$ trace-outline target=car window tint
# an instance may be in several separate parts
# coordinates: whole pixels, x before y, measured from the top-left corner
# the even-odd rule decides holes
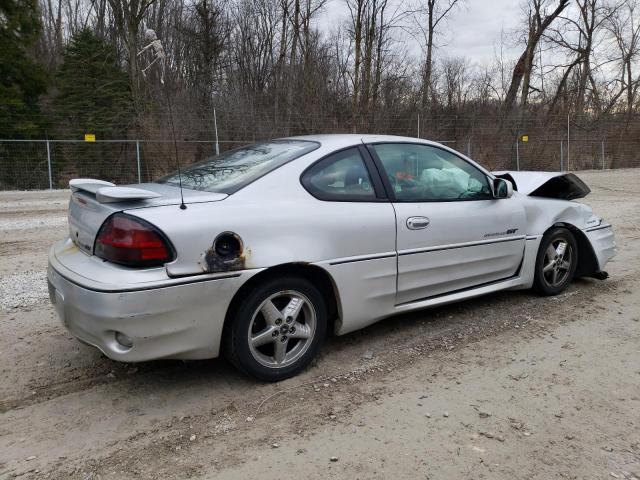
[[[309,192],[316,197],[323,200],[344,201],[370,201],[376,198],[369,174],[362,158],[357,148],[350,148],[326,157],[306,171],[302,178],[302,183]]]
[[[275,140],[267,142],[262,142],[232,150],[210,158],[182,169],[181,178],[183,187],[191,189],[225,193],[232,193],[282,165],[316,149],[320,146],[317,142],[298,140]],[[158,183],[165,183],[173,185],[180,185],[180,175],[176,172],[158,180]]]
[[[443,201],[477,199],[490,199],[492,195],[487,176],[481,171],[461,158],[443,149],[427,145],[407,144],[377,144],[372,146],[379,158],[394,191],[397,200],[417,202],[424,201]]]

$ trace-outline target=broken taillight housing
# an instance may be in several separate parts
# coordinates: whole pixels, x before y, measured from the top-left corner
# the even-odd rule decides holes
[[[155,227],[144,220],[121,213],[117,213],[112,215],[104,222],[99,231],[94,245],[94,254],[103,259],[122,265],[134,267],[143,267],[160,266],[175,259],[174,251],[167,238]]]

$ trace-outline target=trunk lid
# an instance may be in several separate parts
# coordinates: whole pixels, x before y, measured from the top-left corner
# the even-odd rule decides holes
[[[68,212],[69,235],[73,242],[83,251],[89,254],[93,254],[94,241],[101,226],[110,215],[117,212],[128,211],[134,214],[133,210],[170,205],[181,205],[180,187],[164,184],[149,183],[130,185],[123,187],[117,187],[107,182],[98,182],[83,178],[81,182],[75,181],[70,182],[72,193],[70,200]],[[220,201],[227,197],[227,194],[183,189],[184,202],[187,204]]]

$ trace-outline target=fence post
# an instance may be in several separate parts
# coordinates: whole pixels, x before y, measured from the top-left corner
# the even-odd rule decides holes
[[[50,147],[50,143],[48,139],[46,141],[47,156],[48,170],[49,189],[51,190],[52,188],[52,171],[51,160]]]
[[[215,108],[213,109],[214,119],[215,139],[215,150],[216,156],[220,154],[219,147],[218,131],[217,126],[217,117]]]
[[[602,170],[606,169],[605,168],[605,153],[604,140],[601,141],[601,146],[602,164]]]
[[[420,138],[420,115],[418,112],[417,119],[417,138]]]
[[[471,137],[468,137],[467,142],[467,157],[471,158]]]
[[[517,171],[520,171],[520,167],[519,150],[519,138],[517,138],[516,141],[516,161]]]
[[[139,140],[136,140],[136,153],[137,167],[138,183],[142,183],[141,178],[141,170],[140,153],[140,149]]]
[[[563,158],[563,140],[561,140],[560,143],[560,171],[564,171]]]
[[[567,162],[566,160],[567,167],[567,171],[571,170],[570,169],[570,118],[569,113],[567,113],[567,154],[566,152],[567,158]]]

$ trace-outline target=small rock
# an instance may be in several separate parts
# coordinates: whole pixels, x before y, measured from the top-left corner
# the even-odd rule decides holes
[[[176,446],[175,449],[176,451],[180,451],[182,447],[180,446]]]
[[[138,368],[131,368],[127,373],[131,375],[136,373],[138,372]]]
[[[614,478],[621,478],[620,476],[613,472],[610,472],[610,476]]]
[[[500,435],[496,435],[495,438],[497,440],[500,442],[504,442],[505,441],[505,437],[504,437]]]
[[[478,411],[479,417],[482,418],[487,418],[491,416],[491,414],[490,412],[482,411]]]
[[[246,418],[246,422],[253,422],[255,418],[254,416],[249,416]]]
[[[329,380],[333,383],[336,383],[337,381],[337,379],[336,378],[332,378]]]
[[[272,448],[279,448],[280,445],[278,443],[274,443],[270,446],[272,446]]]
[[[449,413],[448,412],[444,412],[443,415],[446,419],[447,418],[449,417]]]
[[[374,357],[374,355],[372,351],[366,351],[363,356],[362,358],[365,360],[372,360]]]
[[[569,440],[573,440],[575,438],[574,435],[573,435],[567,434],[569,435],[565,435],[565,439]]]
[[[196,440],[196,436],[197,435],[193,434],[189,437],[189,441],[194,441]]]
[[[491,432],[488,432],[480,431],[479,434],[486,437],[490,439],[495,437],[494,436]]]
[[[603,447],[602,448],[602,449],[608,452],[613,452],[613,448],[609,446],[605,446]]]
[[[426,413],[425,415],[427,418],[431,418],[431,414],[430,413]]]
[[[32,455],[32,456],[27,457],[26,460],[27,461],[31,461],[36,459],[37,457]]]
[[[335,414],[331,414],[330,416],[329,414],[329,418],[332,420],[335,420],[337,418]]]
[[[331,456],[330,459],[331,462],[337,462],[339,460],[337,456]]]
[[[306,449],[301,448],[296,451],[297,454],[301,454],[306,453]]]
[[[324,383],[323,386],[324,387],[326,388],[330,386],[329,385],[328,383]]]

